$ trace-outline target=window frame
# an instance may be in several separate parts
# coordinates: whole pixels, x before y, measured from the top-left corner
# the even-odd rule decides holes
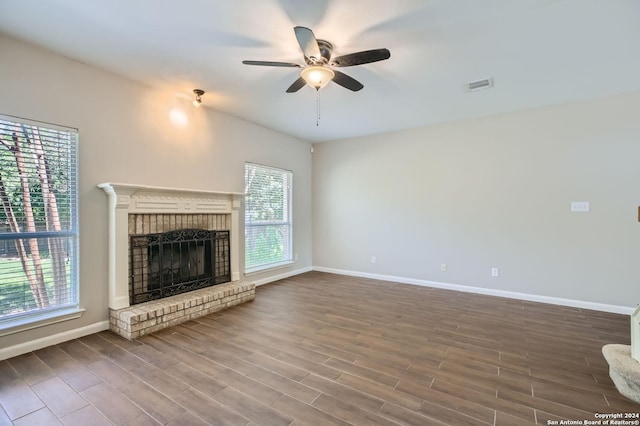
[[[293,175],[293,171],[287,169],[250,162],[245,162],[245,221],[244,225],[245,241],[244,270],[246,276],[274,269],[285,267],[294,263],[293,256]],[[283,204],[286,209],[286,220],[278,221],[258,221],[254,223],[247,220],[248,205],[247,200],[249,188],[246,179],[248,167],[253,167],[257,169],[276,171],[287,176],[288,182],[288,191],[286,197],[286,206]],[[283,258],[284,259],[247,266],[247,251],[249,234],[247,230],[268,226],[287,226],[287,240],[284,244],[285,252]]]
[[[68,258],[67,266],[68,270],[68,299],[63,303],[15,313],[0,314],[0,337],[39,327],[79,318],[84,311],[80,306],[79,271],[79,200],[78,165],[79,153],[79,129],[4,114],[0,114],[0,120],[3,124],[12,123],[18,125],[25,125],[36,127],[39,132],[47,133],[52,131],[64,133],[69,139],[69,143],[65,145],[61,144],[62,149],[69,149],[69,154],[63,158],[69,162],[64,170],[68,177],[68,198],[61,205],[58,199],[55,207],[67,206],[69,208],[68,217],[63,228],[58,231],[50,230],[38,230],[34,232],[0,232],[0,241],[10,241],[34,239],[39,241],[50,238],[63,238],[67,248],[65,252]],[[30,162],[28,169],[33,172],[35,168]],[[29,286],[28,282],[24,282],[22,286]]]

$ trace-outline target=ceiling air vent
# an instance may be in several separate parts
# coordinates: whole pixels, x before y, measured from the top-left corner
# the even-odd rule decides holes
[[[469,92],[473,92],[485,89],[488,89],[494,87],[493,78],[487,78],[489,79],[485,79],[472,82],[468,83],[464,85],[466,91]]]

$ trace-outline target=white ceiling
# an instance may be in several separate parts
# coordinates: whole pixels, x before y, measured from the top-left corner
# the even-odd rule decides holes
[[[0,32],[36,44],[66,56],[183,97],[192,97],[192,88],[205,89],[204,105],[312,142],[364,135],[571,101],[640,89],[640,0],[211,0],[4,0],[0,11]],[[334,56],[383,47],[392,51],[390,60],[339,69],[363,83],[365,89],[354,93],[333,83],[320,91],[321,120],[316,127],[316,92],[308,86],[290,95],[284,91],[300,75],[297,68],[277,68],[242,65],[243,59],[304,63],[292,28],[297,25],[310,27],[317,37],[334,43]],[[467,94],[462,84],[492,76],[495,88]]]

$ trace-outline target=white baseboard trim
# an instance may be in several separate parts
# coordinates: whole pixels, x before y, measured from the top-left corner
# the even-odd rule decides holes
[[[266,284],[282,279],[308,272],[312,271],[314,269],[311,267],[307,267],[299,269],[288,271],[284,273],[272,276],[258,280],[251,280],[250,278],[246,279],[251,282],[255,283],[256,286],[260,286]]]
[[[109,329],[109,321],[101,321],[87,326],[38,339],[9,347],[5,348],[0,348],[0,360],[4,360],[13,357],[17,356],[60,343]]]
[[[516,299],[572,307],[621,314],[629,315],[634,311],[635,307],[612,305],[578,300],[553,297],[501,290],[463,285],[438,282],[402,277],[361,272],[337,269],[317,266],[312,266],[314,271],[324,272],[350,276],[402,283],[472,293]]]

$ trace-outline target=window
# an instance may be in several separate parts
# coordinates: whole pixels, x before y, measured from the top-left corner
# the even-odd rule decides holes
[[[245,272],[253,272],[285,264],[292,262],[291,245],[292,232],[291,215],[292,172],[256,164],[246,163],[245,168]]]
[[[66,314],[71,311],[78,311],[78,248],[77,191],[77,155],[78,135],[77,130],[0,115],[0,235],[0,329]]]

